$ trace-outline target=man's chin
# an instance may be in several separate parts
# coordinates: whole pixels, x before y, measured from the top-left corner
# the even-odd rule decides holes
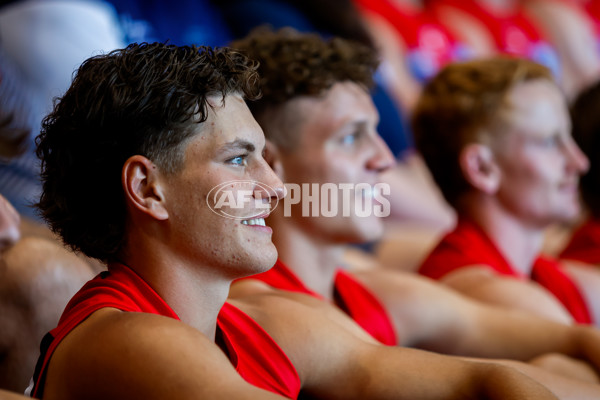
[[[277,260],[278,254],[276,249],[274,245],[272,250],[261,254],[260,260],[255,264],[257,272],[253,274],[265,272],[271,269],[275,264]]]
[[[571,223],[576,222],[581,215],[582,209],[578,202],[577,204],[573,204],[560,210],[559,215],[557,219],[559,223]]]

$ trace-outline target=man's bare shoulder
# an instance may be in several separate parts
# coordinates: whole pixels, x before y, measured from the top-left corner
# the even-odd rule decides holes
[[[407,308],[417,311],[422,306],[432,305],[437,308],[441,306],[440,302],[450,302],[454,304],[465,300],[456,291],[436,281],[424,276],[409,272],[381,268],[367,271],[351,271],[352,275],[374,293],[376,297],[382,301],[388,308],[401,309]]]
[[[275,291],[233,299],[228,301],[249,315],[266,331],[288,356],[299,374],[304,389],[310,392],[329,396],[342,390],[335,384],[341,371],[347,371],[349,367],[366,348],[380,345],[339,310],[323,301],[304,294],[281,291]]]
[[[230,289],[229,298],[241,302],[240,308],[252,307],[253,312],[263,313],[267,309],[271,315],[282,313],[283,315],[289,307],[294,307],[297,313],[303,309],[290,304],[287,300],[297,302],[303,305],[326,312],[333,312],[338,313],[337,308],[332,304],[307,294],[284,290],[273,287],[262,281],[255,279],[244,279],[233,284]],[[279,302],[280,299],[284,299],[287,301]]]
[[[254,318],[257,322],[268,325],[271,329],[278,330],[282,328],[287,330],[294,324],[299,322],[303,325],[315,323],[322,318],[326,318],[328,323],[334,323],[366,342],[373,342],[373,338],[369,335],[354,321],[332,303],[307,294],[278,289],[268,285],[261,281],[249,279],[234,284],[230,293],[230,299],[236,305]],[[321,324],[324,328],[329,326]]]
[[[238,298],[258,294],[262,294],[271,293],[277,289],[258,279],[250,278],[245,279],[241,279],[233,282],[230,288],[229,294],[229,298]]]
[[[174,319],[153,314],[125,312],[110,308],[98,310],[70,333],[57,348],[51,360],[46,382],[45,399],[95,398],[128,399],[132,397],[150,399],[175,398],[228,398],[222,397],[253,390],[237,373],[225,355],[210,338],[194,328]],[[98,381],[97,376],[104,376]]]
[[[512,276],[506,276],[496,272],[484,265],[470,265],[446,275],[441,281],[450,287],[468,296],[483,302],[500,306],[523,310],[563,323],[572,323],[572,317],[562,304],[545,288],[533,281],[519,279]]]
[[[394,288],[399,287],[409,289],[414,286],[421,288],[431,288],[436,287],[439,285],[429,278],[411,272],[399,270],[394,270],[381,267],[381,268],[366,270],[354,270],[348,271],[361,282],[369,286],[376,286],[377,288],[394,287]]]
[[[331,304],[306,294],[293,292],[282,290],[266,285],[264,288],[255,287],[257,290],[245,292],[243,296],[238,294],[235,298],[231,297],[229,302],[241,309],[258,322],[273,325],[285,325],[289,326],[288,322],[292,324],[303,324],[313,319],[319,319],[325,313],[331,311],[338,313],[337,309]]]

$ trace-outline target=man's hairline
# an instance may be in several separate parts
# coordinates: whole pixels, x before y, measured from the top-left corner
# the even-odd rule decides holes
[[[331,91],[336,85],[347,83],[354,84],[370,96],[370,88],[363,82],[350,79],[335,80],[330,86],[322,89],[318,94],[298,94],[279,103],[271,103],[266,107],[262,108],[258,113],[253,115],[263,129],[266,139],[277,146],[281,152],[281,150],[291,153],[295,152],[304,135],[300,135],[297,128],[298,124],[294,123],[293,124],[285,123],[290,120],[298,118],[298,113],[291,112],[291,107],[297,107],[294,102],[316,101],[323,100],[327,93]],[[274,134],[269,134],[265,127],[278,131]],[[293,126],[295,132],[291,133],[289,126]],[[278,118],[272,118],[275,114]]]

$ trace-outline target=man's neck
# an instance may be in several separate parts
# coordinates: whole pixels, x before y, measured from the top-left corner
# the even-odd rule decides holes
[[[343,245],[329,243],[319,238],[308,234],[292,222],[283,220],[274,215],[269,223],[273,228],[273,241],[277,248],[280,260],[290,268],[308,288],[328,299],[332,300],[336,269],[340,267],[343,260],[344,249]]]
[[[530,275],[533,265],[539,254],[543,245],[544,232],[543,228],[528,226],[491,199],[480,199],[470,202],[468,206],[464,207],[460,214],[474,221],[483,229],[506,259],[510,265],[523,274]]]
[[[199,330],[213,341],[215,337],[217,316],[228,295],[231,281],[217,274],[219,268],[212,266],[203,266],[197,263],[187,262],[178,257],[166,246],[156,241],[137,240],[129,242],[129,248],[136,248],[133,254],[129,253],[122,261],[144,279],[172,309],[177,314],[181,321]]]

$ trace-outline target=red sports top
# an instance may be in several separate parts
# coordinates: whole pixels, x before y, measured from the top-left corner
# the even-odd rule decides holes
[[[485,26],[493,39],[498,51],[517,56],[528,58],[544,65],[553,71],[556,76],[560,76],[560,62],[557,52],[544,37],[540,30],[526,14],[522,6],[518,5],[511,11],[504,14],[493,13],[475,0],[436,0],[431,3],[434,8],[440,5],[445,5],[456,8],[478,20]]]
[[[407,59],[411,72],[417,79],[424,81],[436,74],[442,66],[450,62],[460,60],[464,60],[471,57],[471,52],[464,43],[459,42],[445,26],[425,7],[421,9],[392,0],[354,0],[360,10],[376,14],[388,21],[402,38],[407,49]]]
[[[434,279],[439,279],[451,272],[467,266],[480,265],[485,265],[500,274],[514,277],[522,280],[531,279],[547,289],[563,304],[573,317],[576,322],[588,324],[592,323],[591,315],[585,301],[578,288],[568,276],[561,270],[560,265],[556,260],[543,256],[537,257],[529,277],[514,269],[507,261],[492,241],[480,227],[471,221],[460,219],[455,230],[445,236],[427,257],[420,267],[419,273]]]
[[[334,284],[334,297],[336,305],[349,315],[364,329],[383,344],[390,345],[398,345],[398,340],[392,322],[385,309],[376,297],[350,274],[338,268]],[[284,264],[279,259],[274,267],[263,273],[249,277],[249,279],[258,279],[278,289],[307,294],[323,300],[321,295],[311,290]]]
[[[35,385],[32,392],[33,397],[42,398],[45,376],[50,359],[55,349],[64,337],[93,312],[106,307],[110,307],[129,312],[142,312],[161,315],[180,320],[175,313],[146,282],[131,269],[121,264],[111,264],[108,271],[100,274],[86,284],[69,302],[56,328],[49,332],[42,341],[42,350],[34,376]],[[297,399],[300,389],[300,380],[296,370],[286,355],[267,333],[249,316],[230,304],[225,303],[217,318],[217,336],[219,344],[239,373],[246,381],[258,387],[292,399]]]
[[[590,218],[585,223],[575,230],[570,240],[567,245],[562,251],[559,256],[562,259],[567,259],[579,261],[590,264],[600,264],[600,219]]]

